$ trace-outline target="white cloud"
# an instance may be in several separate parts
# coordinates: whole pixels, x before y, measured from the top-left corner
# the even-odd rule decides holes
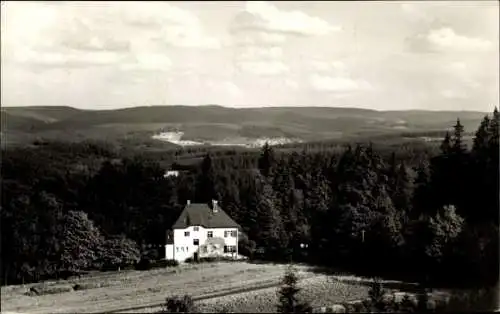
[[[339,61],[328,61],[310,60],[309,64],[313,71],[322,72],[329,72],[334,71],[339,72],[343,72],[346,70],[346,66],[343,62]]]
[[[153,53],[140,53],[136,55],[133,62],[124,63],[122,69],[127,70],[142,70],[163,71],[167,71],[171,68],[172,64],[171,60],[163,54]]]
[[[125,2],[108,3],[104,2],[90,2],[86,3],[72,2],[55,5],[44,3],[7,3],[2,9],[2,57],[8,60],[25,64],[40,64],[44,63],[48,66],[60,66],[109,65],[122,62],[120,68],[127,69],[144,67],[145,70],[158,68],[163,70],[169,67],[170,62],[166,54],[170,46],[192,48],[217,48],[221,46],[217,39],[206,35],[198,18],[193,13],[164,2],[147,2],[143,3]]]
[[[317,17],[308,15],[300,11],[291,11],[281,10],[274,4],[263,1],[247,1],[244,10],[238,13],[232,21],[229,29],[232,36],[233,47],[237,47],[234,53],[234,63],[238,70],[258,75],[267,76],[279,75],[289,72],[289,68],[285,63],[285,57],[283,53],[283,47],[289,36],[321,36],[341,29],[337,26],[333,26],[324,20]]]
[[[232,40],[234,46],[243,46],[256,45],[263,46],[281,44],[285,43],[287,38],[284,34],[274,33],[269,33],[261,31],[255,30],[247,30],[244,32],[234,32]]]
[[[158,40],[163,40],[170,45],[179,47],[196,48],[220,48],[220,41],[216,38],[207,36],[198,17],[191,12],[180,8],[165,2],[122,2],[120,8],[124,23],[133,26],[143,27],[152,30],[157,30],[159,34],[151,37]]]
[[[459,35],[455,33],[453,29],[449,28],[440,28],[442,29],[432,30],[427,36],[428,41],[435,46],[442,49],[450,49],[464,51],[482,51],[489,50],[492,46],[492,42],[479,38],[473,38]]]
[[[440,92],[441,96],[448,99],[462,99],[467,98],[467,96],[463,91],[452,89],[445,89]]]
[[[244,11],[237,21],[235,28],[244,29],[255,29],[269,32],[286,33],[300,35],[324,35],[331,32],[340,30],[340,27],[330,25],[329,23],[317,17],[310,16],[300,11],[282,11],[272,4],[264,1],[247,1]]]
[[[236,53],[238,60],[245,60],[266,59],[279,59],[283,57],[283,49],[280,47],[274,46],[276,47],[268,47],[251,46],[243,48],[242,51],[237,51]]]
[[[371,86],[367,82],[354,80],[349,78],[343,77],[335,77],[316,74],[310,75],[310,83],[313,88],[319,91],[344,92],[346,92],[371,89]]]
[[[289,72],[289,68],[283,62],[277,61],[258,61],[243,61],[236,63],[236,67],[240,70],[249,73],[257,75],[266,76],[273,76]]]
[[[476,37],[469,37],[458,34],[450,27],[439,27],[441,28],[431,29],[424,33],[419,34],[408,40],[413,50],[428,52],[446,52],[451,53],[464,52],[468,52],[472,53],[492,51],[493,43],[488,40]]]
[[[294,81],[296,80],[288,79],[284,79],[286,80],[284,82],[286,86],[290,88],[297,89],[299,86],[298,82]]]

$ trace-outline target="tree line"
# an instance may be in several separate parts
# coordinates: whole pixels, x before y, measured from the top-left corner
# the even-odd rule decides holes
[[[436,283],[450,284],[493,283],[498,280],[498,133],[499,115],[496,108],[492,115],[485,117],[476,131],[472,148],[464,144],[464,129],[459,120],[451,133],[446,133],[440,147],[406,144],[398,147],[369,144],[306,144],[298,149],[274,148],[266,145],[259,151],[235,150],[199,151],[195,149],[149,154],[132,155],[93,143],[71,144],[57,143],[5,150],[2,159],[2,284],[34,281],[58,276],[62,273],[108,266],[120,267],[135,262],[146,246],[159,247],[165,243],[165,231],[174,223],[187,200],[204,203],[217,198],[225,211],[241,225],[247,237],[240,246],[250,255],[259,247],[263,258],[274,260],[300,260],[372,275],[399,277],[410,280],[421,279]],[[179,177],[164,177],[165,169],[188,154],[202,161],[183,169]]]

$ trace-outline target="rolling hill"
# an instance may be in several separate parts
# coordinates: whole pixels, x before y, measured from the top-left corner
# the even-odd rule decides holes
[[[160,106],[140,107],[112,110],[84,110],[67,107],[4,107],[1,111],[1,120],[2,142],[7,145],[21,145],[30,143],[37,139],[68,141],[79,141],[89,139],[98,139],[159,148],[172,147],[172,143],[152,138],[160,133],[173,134],[185,141],[215,144],[247,144],[264,138],[271,139],[278,138],[291,141],[316,141],[336,139],[351,139],[370,136],[439,131],[450,129],[459,117],[467,132],[474,132],[485,113],[468,111],[383,111],[349,108],[313,107],[277,107],[237,109],[211,105],[207,106]]]

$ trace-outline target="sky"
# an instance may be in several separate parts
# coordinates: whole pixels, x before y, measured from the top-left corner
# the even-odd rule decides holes
[[[467,110],[490,111],[499,103],[499,1],[424,1],[402,2],[398,1],[346,2],[337,1],[277,2],[252,1],[242,2],[177,2],[72,2],[27,2],[5,1],[1,5],[1,106],[69,106],[88,109],[110,109],[139,106],[170,105],[201,105],[214,104],[231,107],[304,106],[354,107],[381,110]]]

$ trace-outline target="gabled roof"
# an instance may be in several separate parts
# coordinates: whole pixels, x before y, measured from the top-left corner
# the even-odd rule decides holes
[[[201,226],[205,228],[237,228],[241,230],[241,227],[225,212],[217,205],[213,205],[217,208],[214,212],[207,204],[201,203],[189,203],[184,209],[177,220],[172,227],[172,229],[184,229],[190,226]]]

